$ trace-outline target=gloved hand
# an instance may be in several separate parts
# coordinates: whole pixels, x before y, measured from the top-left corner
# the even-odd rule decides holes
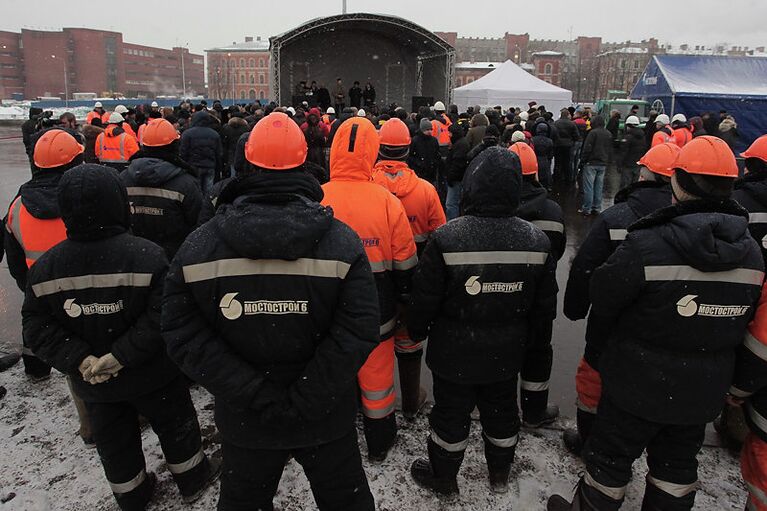
[[[107,353],[107,354],[98,359],[90,368],[91,374],[97,377],[109,376],[110,377],[116,377],[123,366],[112,353]]]
[[[91,384],[98,384],[108,380],[112,376],[108,375],[104,376],[100,375],[94,375],[93,371],[93,367],[100,359],[89,354],[81,363],[78,368],[81,373],[83,380]]]

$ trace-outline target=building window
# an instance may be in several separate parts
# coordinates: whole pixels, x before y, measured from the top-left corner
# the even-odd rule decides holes
[[[265,97],[265,93],[262,89],[259,93],[259,98],[261,99],[265,99],[266,95]]]
[[[240,60],[239,64],[241,68],[244,68],[245,66],[245,60],[244,58],[240,58]]]
[[[250,74],[250,83],[251,85],[255,84],[255,76],[254,74]]]
[[[626,61],[624,60],[620,60],[620,67],[621,69],[625,69],[626,67]]]
[[[256,98],[256,93],[254,89],[250,89],[249,94],[249,99],[251,100],[255,100]]]
[[[223,67],[226,68],[227,68],[228,64],[228,61],[224,59],[223,62]]]
[[[255,66],[255,59],[251,58],[250,60],[249,58],[249,66],[250,68],[254,68]]]
[[[246,82],[246,76],[243,74],[241,74],[240,77],[240,82],[241,84],[245,84]]]
[[[243,91],[240,91],[240,99],[244,100],[245,98],[246,100],[246,93],[243,89]]]
[[[553,71],[553,67],[552,64],[548,63],[547,63],[544,68],[544,74],[549,75],[551,75]]]
[[[259,60],[259,67],[262,68],[264,67],[264,59],[262,58],[260,59]]]
[[[230,67],[234,68],[236,67],[236,63],[235,59],[231,59],[230,63]]]
[[[638,69],[640,65],[640,62],[637,60],[635,60],[634,63],[634,69]]]
[[[259,77],[259,83],[263,85],[264,83],[265,85],[265,76],[264,74],[260,74]]]

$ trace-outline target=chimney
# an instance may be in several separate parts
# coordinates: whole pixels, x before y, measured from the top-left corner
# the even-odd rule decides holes
[[[248,43],[252,43],[253,41],[253,37],[251,36],[246,36],[245,38],[245,42]]]
[[[262,40],[261,36],[257,36],[256,40],[260,42]]]
[[[757,47],[756,50],[757,53],[765,53],[765,47],[763,46],[759,46],[761,47]]]
[[[688,51],[689,47],[689,45],[688,44],[684,44],[680,46],[680,49],[683,51]]]

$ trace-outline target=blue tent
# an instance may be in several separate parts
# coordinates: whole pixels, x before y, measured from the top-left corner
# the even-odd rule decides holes
[[[689,118],[707,112],[715,112],[717,116],[721,110],[725,110],[735,118],[738,125],[741,149],[744,149],[760,136],[767,133],[767,58],[759,57],[698,56],[678,55],[656,55],[650,61],[631,94],[631,98],[645,100],[655,104],[657,110],[661,105],[665,113],[671,116],[677,113],[683,113]]]

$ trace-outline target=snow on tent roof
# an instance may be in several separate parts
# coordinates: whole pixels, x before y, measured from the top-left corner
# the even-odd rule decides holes
[[[767,58],[716,56],[697,56],[665,55],[654,58],[674,94],[696,94],[738,96],[767,96]]]
[[[490,73],[464,86],[454,89],[454,103],[460,107],[465,108],[472,105],[489,106],[497,105],[510,106],[516,105],[520,106],[525,105],[530,101],[535,101],[546,106],[549,111],[555,112],[562,108],[572,106],[572,92],[539,79],[526,71],[511,61],[507,60]]]

